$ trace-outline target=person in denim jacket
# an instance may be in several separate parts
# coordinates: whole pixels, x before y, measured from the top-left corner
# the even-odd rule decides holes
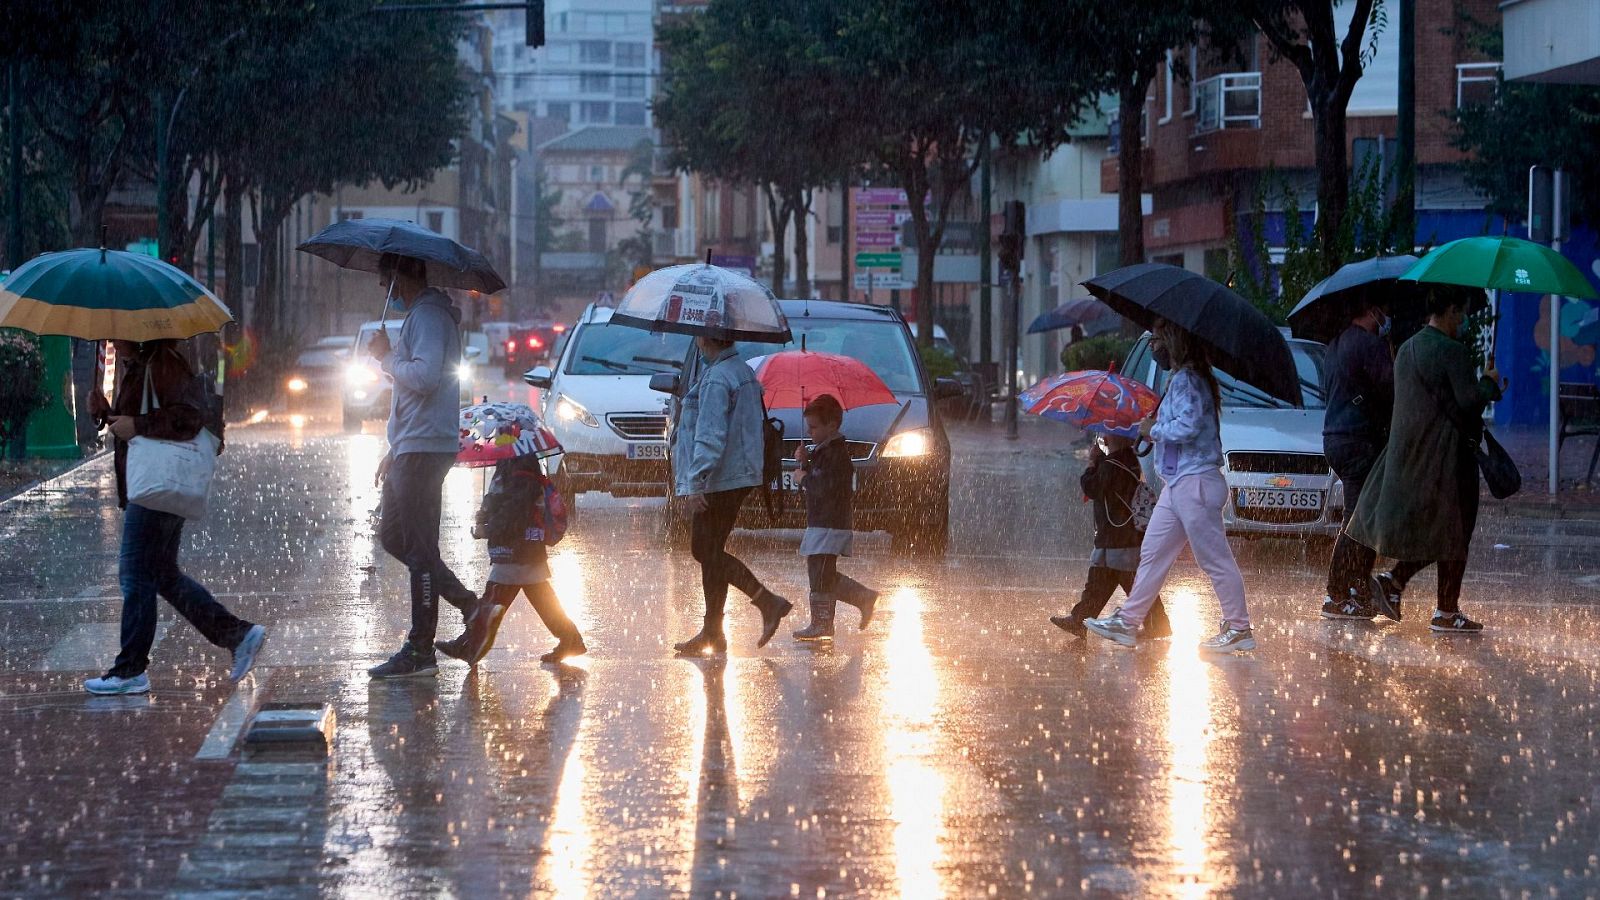
[[[683,399],[673,438],[674,491],[691,515],[691,550],[701,569],[705,603],[704,624],[699,634],[674,646],[683,655],[721,654],[727,651],[722,619],[729,585],[739,588],[762,614],[762,631],[756,647],[766,645],[793,604],[764,587],[743,563],[724,549],[746,496],[762,482],[764,409],[761,388],[749,366],[738,356],[730,342],[699,336],[695,343],[707,364]]]

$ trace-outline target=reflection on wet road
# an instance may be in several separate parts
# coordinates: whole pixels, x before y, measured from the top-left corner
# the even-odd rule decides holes
[[[1089,515],[1074,490],[1078,461],[1056,432],[1035,428],[1014,446],[981,432],[957,433],[952,555],[942,560],[893,557],[886,535],[862,537],[849,572],[885,592],[880,619],[864,633],[846,611],[832,647],[789,642],[799,611],[767,650],[752,650],[758,617],[745,603],[730,603],[730,659],[673,660],[669,645],[699,627],[698,572],[691,559],[660,547],[657,502],[592,496],[551,561],[558,592],[593,650],[570,666],[538,665],[551,640],[526,604],[511,610],[496,649],[475,674],[448,661],[436,680],[369,684],[363,668],[391,652],[405,632],[404,571],[375,547],[372,478],[382,439],[273,420],[230,431],[212,520],[190,530],[185,565],[240,614],[270,625],[265,699],[332,701],[339,722],[332,764],[302,807],[260,806],[262,818],[297,816],[298,832],[250,844],[217,839],[218,829],[248,817],[266,776],[230,760],[195,759],[233,693],[221,654],[180,623],[161,631],[148,698],[87,699],[77,684],[109,663],[117,635],[116,543],[119,523],[103,461],[0,507],[0,717],[14,790],[0,814],[0,894],[149,896],[203,889],[210,877],[298,896],[728,896],[1377,895],[1600,894],[1600,741],[1594,729],[1600,661],[1594,523],[1491,520],[1481,529],[1463,603],[1492,629],[1478,640],[1432,638],[1423,623],[1340,625],[1316,619],[1323,563],[1282,542],[1240,544],[1261,650],[1248,657],[1207,663],[1193,649],[1218,616],[1203,576],[1182,562],[1170,598],[1176,637],[1131,652],[1072,641],[1045,620],[1074,601],[1087,565]],[[446,483],[444,556],[469,583],[481,583],[488,563],[466,532],[481,489],[480,474],[458,471]],[[797,533],[737,533],[733,549],[783,593],[805,596]],[[455,635],[460,617],[446,609],[440,632]],[[1434,583],[1425,575],[1410,594],[1425,599]]]

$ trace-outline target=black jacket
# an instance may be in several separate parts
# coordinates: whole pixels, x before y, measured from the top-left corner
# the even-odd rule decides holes
[[[1394,385],[1393,364],[1387,340],[1352,324],[1328,345],[1324,362],[1323,384],[1327,407],[1324,425],[1324,435],[1360,440],[1379,446],[1386,442],[1394,403]]]
[[[498,463],[489,490],[476,517],[488,542],[489,556],[492,563],[537,564],[546,562],[546,549],[540,527],[539,511],[542,506],[545,482],[537,459],[529,456]]]
[[[1096,446],[1090,451],[1090,464],[1080,476],[1080,485],[1084,495],[1092,502],[1095,527],[1094,547],[1105,549],[1139,547],[1144,533],[1133,526],[1131,506],[1134,494],[1141,479],[1139,460],[1131,448],[1125,448],[1108,457]]]
[[[852,528],[853,464],[845,439],[841,435],[812,447],[806,466],[803,484],[807,507],[807,526],[848,530]]]

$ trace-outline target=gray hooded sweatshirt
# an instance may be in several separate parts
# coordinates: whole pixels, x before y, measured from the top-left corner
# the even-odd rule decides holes
[[[405,319],[397,341],[381,367],[393,377],[392,407],[387,429],[390,453],[396,456],[407,453],[457,453],[459,448],[459,390],[458,371],[462,353],[459,325],[461,314],[444,291],[430,287],[419,294]]]

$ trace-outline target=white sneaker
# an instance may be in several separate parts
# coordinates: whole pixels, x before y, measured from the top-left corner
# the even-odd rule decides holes
[[[128,678],[108,674],[102,677],[89,679],[84,682],[84,687],[87,692],[97,695],[117,695],[144,694],[149,692],[150,686],[147,675],[142,673]]]
[[[253,625],[232,652],[233,662],[230,674],[230,680],[235,683],[240,681],[253,669],[258,654],[264,643],[266,631],[262,625]]]

